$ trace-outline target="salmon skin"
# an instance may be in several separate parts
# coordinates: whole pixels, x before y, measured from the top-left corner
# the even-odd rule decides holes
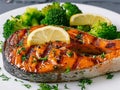
[[[3,63],[6,70],[11,74],[19,78],[30,81],[37,82],[56,82],[73,81],[78,80],[82,78],[90,78],[105,74],[109,72],[119,71],[120,69],[120,40],[116,39],[117,40],[108,40],[95,37],[85,32],[83,32],[73,28],[68,28],[67,27],[67,31],[70,36],[70,44],[67,44],[63,42],[57,41],[47,43],[43,45],[36,45],[29,47],[27,45],[27,38],[29,34],[30,33],[38,28],[45,27],[43,26],[35,26],[30,28],[30,30],[25,29],[17,31],[13,34],[5,41],[3,50],[2,54],[3,58]],[[62,28],[66,29],[66,27],[62,27]]]

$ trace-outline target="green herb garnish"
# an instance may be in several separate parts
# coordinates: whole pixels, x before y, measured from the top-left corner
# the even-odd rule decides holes
[[[67,84],[65,84],[64,87],[65,89],[69,89],[67,86]]]
[[[77,34],[76,38],[77,38],[80,43],[83,43],[82,34]]]
[[[17,54],[20,54],[21,52],[26,50],[23,46],[21,49],[17,51]]]
[[[8,81],[10,78],[3,74],[1,75],[0,76],[1,77],[3,81]]]
[[[92,83],[92,80],[88,79],[80,79],[79,82],[78,86],[82,87],[81,88],[81,90],[85,90],[86,86],[86,84],[89,85]]]
[[[68,52],[66,53],[68,57],[72,57],[73,56],[73,52],[69,51],[71,52]]]
[[[39,85],[39,89],[37,90],[58,90],[58,84],[54,85],[51,86],[51,85],[44,83],[40,83]]]
[[[105,58],[105,53],[102,53],[101,56],[101,58]]]
[[[32,86],[29,84],[23,84],[26,88],[30,89]]]
[[[82,37],[82,34],[77,34],[76,38],[79,39],[83,38]]]
[[[23,42],[18,42],[20,43],[16,44],[16,46],[23,46]]]
[[[0,41],[0,52],[2,52],[3,41]]]
[[[69,28],[71,27],[64,27],[64,31],[65,29],[66,31],[71,29]]]
[[[37,63],[37,60],[35,59],[31,62],[33,63]]]
[[[16,79],[14,79],[14,81],[24,83],[23,81]]]
[[[44,61],[48,60],[48,56],[46,56],[42,58],[40,58],[38,59]]]
[[[114,75],[110,73],[107,73],[106,75],[106,79],[112,79]]]
[[[52,89],[54,90],[58,90],[58,84],[54,85],[52,85]]]
[[[26,55],[22,55],[22,61],[25,61],[27,59]]]
[[[65,71],[65,73],[69,73],[70,71],[70,67],[67,67]]]

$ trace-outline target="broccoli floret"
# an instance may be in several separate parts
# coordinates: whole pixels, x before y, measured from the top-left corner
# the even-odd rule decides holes
[[[94,36],[106,39],[115,39],[117,35],[117,30],[116,26],[112,25],[107,25],[107,23],[105,22],[99,22],[93,25],[91,31],[90,29],[90,34],[94,35]]]
[[[120,39],[120,31],[118,32],[117,33],[117,38]]]
[[[50,5],[48,5],[43,8],[42,9],[41,11],[44,16],[45,16],[50,9],[56,9],[54,8],[62,9],[62,7],[61,7],[59,2],[54,2]]]
[[[44,18],[44,17],[41,12],[42,11],[40,11],[36,8],[27,8],[25,13],[21,15],[17,15],[16,17],[12,17],[12,18],[7,20],[5,23],[3,28],[4,30],[3,35],[5,39],[6,37],[6,39],[13,33],[17,30],[19,30],[25,28],[29,28],[30,26],[39,25],[41,20]]]
[[[63,9],[67,10],[66,11],[67,18],[70,19],[71,16],[78,13],[82,13],[82,11],[75,5],[69,2],[64,2],[66,3],[62,4]]]
[[[78,29],[82,31],[89,32],[91,29],[90,25],[79,25],[81,26],[77,26],[77,30]]]
[[[28,26],[32,26],[39,25],[41,20],[44,18],[43,14],[40,12],[42,11],[40,11],[36,8],[27,8],[24,14],[23,15],[22,14],[20,18],[21,18],[23,25]]]
[[[42,19],[41,24],[52,25],[63,25],[67,26],[69,23],[66,16],[65,10],[56,8],[52,8],[54,9],[50,9],[47,13],[44,19]]]
[[[27,28],[27,27],[22,25],[22,21],[18,18],[21,16],[15,16],[17,17],[12,17],[12,19],[8,19],[4,24],[3,30],[4,28],[3,37],[7,39],[9,36],[17,30],[25,28]]]

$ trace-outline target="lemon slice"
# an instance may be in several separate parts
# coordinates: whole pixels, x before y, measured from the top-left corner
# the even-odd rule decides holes
[[[60,41],[64,42],[68,44],[70,43],[70,38],[68,33],[62,28],[55,26],[44,26],[46,27],[39,28],[35,30],[29,34],[27,40],[27,44],[28,46],[35,45],[39,45],[44,44],[51,41]]]
[[[112,23],[111,22],[108,18],[95,14],[86,13],[82,14],[76,14],[72,16],[71,16],[70,20],[70,24],[71,26],[78,25],[92,25],[98,22],[98,21],[103,22],[107,22],[108,25]]]

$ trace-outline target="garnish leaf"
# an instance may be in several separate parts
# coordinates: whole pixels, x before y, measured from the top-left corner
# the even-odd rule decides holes
[[[92,80],[88,79],[80,79],[79,82],[78,86],[82,87],[81,88],[81,90],[85,90],[86,86],[86,84],[89,85],[92,83]]]
[[[29,84],[23,84],[26,88],[30,89],[32,86]]]
[[[114,75],[111,73],[106,73],[106,79],[112,79]]]
[[[58,90],[58,84],[54,85],[51,86],[51,85],[44,83],[40,83],[39,85],[39,89],[37,90]]]
[[[73,52],[71,51],[70,51],[66,53],[68,57],[72,57],[73,56]]]
[[[69,73],[70,71],[70,67],[67,67],[65,71],[65,73]]]
[[[66,83],[64,86],[65,89],[69,89]]]
[[[0,76],[1,77],[3,81],[8,81],[10,78],[3,74],[1,75]]]
[[[105,53],[102,53],[101,56],[101,58],[105,58]]]
[[[42,58],[40,58],[38,59],[44,61],[48,60],[48,56],[46,56]]]
[[[22,61],[25,61],[27,59],[26,55],[22,55]]]

